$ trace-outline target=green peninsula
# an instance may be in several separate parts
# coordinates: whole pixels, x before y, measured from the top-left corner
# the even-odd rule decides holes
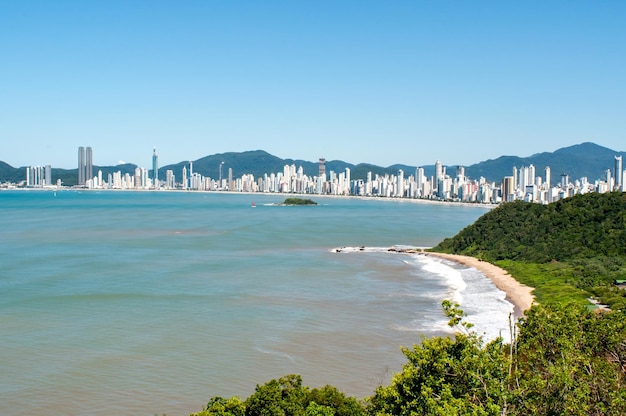
[[[613,309],[626,309],[626,291],[618,289],[615,282],[626,278],[626,194],[617,192],[601,194],[592,193],[570,197],[548,205],[535,204],[518,201],[504,204],[486,214],[455,236],[441,242],[433,251],[472,256],[492,263],[506,270],[519,282],[535,288],[534,294],[539,302],[576,303],[580,305],[589,305],[588,298],[592,297]]]

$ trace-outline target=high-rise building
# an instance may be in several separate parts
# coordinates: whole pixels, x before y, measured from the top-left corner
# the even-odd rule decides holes
[[[93,161],[92,148],[90,147],[86,147],[86,151],[85,172],[85,177],[84,175],[85,182],[89,180],[93,179]]]
[[[515,194],[515,180],[514,176],[506,176],[503,178],[502,191],[502,200],[505,202],[509,202],[514,200]]]
[[[167,170],[166,173],[166,187],[170,189],[174,189],[175,187],[175,178],[173,172],[173,170]]]
[[[44,185],[52,185],[52,170],[51,165],[45,165],[44,180]]]
[[[551,168],[548,166],[546,166],[545,169],[545,185],[544,185],[546,189],[550,189],[551,185]]]
[[[78,185],[84,185],[85,183],[85,148],[81,146],[81,147],[78,148]]]
[[[623,178],[622,157],[621,155],[617,156],[618,155],[615,156],[614,165],[615,190],[616,189],[621,189],[623,181]]]
[[[325,158],[319,158],[319,166],[318,177],[321,178],[322,181],[326,181],[326,175]]]
[[[438,160],[437,160],[435,164],[435,187],[443,177],[444,176],[442,163]]]
[[[422,187],[426,180],[425,176],[424,169],[423,167],[420,167],[416,168],[416,180],[417,186],[420,190]]]
[[[153,150],[152,162],[153,178],[153,187],[156,189],[160,188],[159,187],[158,172],[158,155],[155,147]]]
[[[396,178],[396,186],[395,195],[399,197],[403,197],[404,195],[404,170],[400,169]]]

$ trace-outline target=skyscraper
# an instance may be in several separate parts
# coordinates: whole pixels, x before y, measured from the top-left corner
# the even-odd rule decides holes
[[[506,176],[503,178],[502,189],[502,200],[505,202],[509,202],[514,200],[515,194],[515,181],[514,176]]]
[[[435,186],[437,186],[438,182],[443,179],[443,175],[444,176],[442,163],[438,160],[437,160],[435,164]]]
[[[81,147],[78,148],[78,185],[84,185],[85,183],[85,148],[81,146]]]
[[[52,185],[52,170],[51,165],[45,165],[44,177],[45,183],[44,181],[44,185]]]
[[[85,175],[85,182],[89,180],[93,179],[93,165],[92,148],[90,147],[86,147],[86,154]]]
[[[159,185],[158,174],[158,155],[155,147],[153,150],[152,162],[153,178],[153,185],[154,189],[158,189]]]
[[[325,162],[325,158],[319,158],[319,172],[318,177],[322,179],[322,181],[326,181],[326,173]]]
[[[623,178],[622,157],[621,155],[617,156],[618,155],[614,156],[615,160],[614,161],[614,171],[615,185],[615,189],[621,189],[623,181]]]

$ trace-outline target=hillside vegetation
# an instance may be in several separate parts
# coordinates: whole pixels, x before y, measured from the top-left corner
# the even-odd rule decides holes
[[[603,194],[593,193],[571,197],[548,205],[531,204],[520,201],[504,204],[484,215],[454,237],[446,239],[432,250],[472,256],[497,264],[507,270],[519,281],[535,288],[539,302],[549,301],[586,303],[585,298],[595,296],[614,309],[626,309],[626,292],[613,287],[614,280],[626,279],[626,194],[614,192]]]

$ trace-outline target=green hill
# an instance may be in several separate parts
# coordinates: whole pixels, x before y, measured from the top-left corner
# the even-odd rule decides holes
[[[470,177],[476,179],[482,176],[491,181],[500,182],[504,176],[511,176],[513,167],[528,166],[532,164],[537,168],[537,175],[543,176],[545,167],[550,165],[552,177],[552,184],[557,183],[561,174],[568,174],[572,180],[585,177],[592,181],[603,176],[606,169],[613,168],[613,159],[615,155],[621,155],[626,159],[626,153],[613,150],[588,142],[559,149],[553,152],[543,152],[528,157],[502,156],[496,159],[484,161],[467,167],[466,174]]]
[[[301,160],[287,159],[281,159],[262,150],[242,152],[232,152],[210,155],[193,161],[193,171],[214,179],[219,179],[220,164],[222,168],[222,178],[228,178],[228,170],[232,169],[233,177],[240,177],[245,174],[252,174],[257,178],[267,174],[283,172],[285,165],[295,165],[297,169],[302,167],[304,174],[313,177],[319,174],[319,163]],[[331,170],[340,175],[348,167],[351,171],[351,179],[366,179],[367,172],[371,171],[373,175],[396,174],[400,165],[386,168],[368,164],[355,165],[339,160],[332,160],[325,163],[327,175]],[[172,170],[177,179],[181,179],[183,166],[189,168],[189,161],[184,161],[176,164],[164,166],[159,169],[159,177],[164,180],[166,170]],[[412,174],[415,168],[406,168],[413,169]]]
[[[524,283],[536,288],[536,293],[540,301],[546,300],[565,301],[572,300],[583,302],[586,297],[594,295],[613,307],[626,308],[625,292],[613,288],[613,281],[626,278],[626,194],[614,192],[603,194],[593,193],[571,197],[549,205],[530,204],[519,201],[502,205],[486,214],[452,238],[446,239],[432,250],[437,251],[468,255],[492,262],[503,267]]]

